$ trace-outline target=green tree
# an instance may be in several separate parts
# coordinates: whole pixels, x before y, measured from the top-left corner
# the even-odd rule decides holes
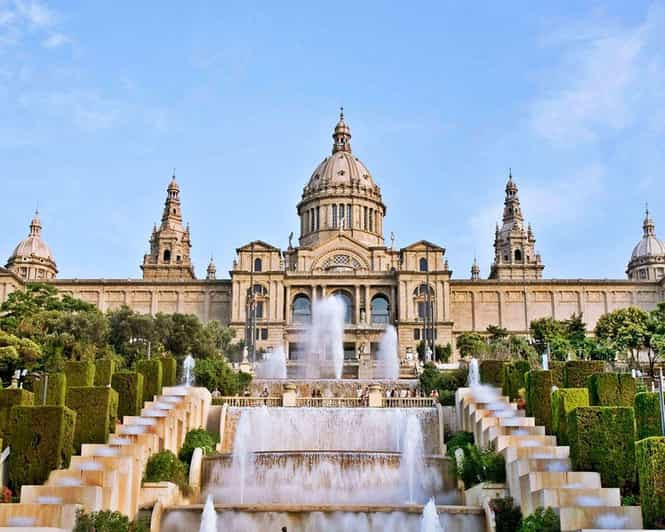
[[[462,358],[468,358],[475,357],[480,358],[487,352],[488,348],[483,336],[478,333],[472,332],[466,332],[460,334],[457,338],[456,342],[457,348]]]
[[[635,366],[640,351],[647,348],[649,344],[649,313],[636,307],[627,307],[603,315],[596,324],[595,333],[598,338],[614,345],[621,351],[628,355],[631,365]]]
[[[196,384],[207,388],[211,391],[215,390],[219,390],[223,396],[232,396],[241,393],[251,381],[251,376],[248,380],[247,374],[237,373],[233,370],[222,356],[216,356],[202,359],[198,359],[194,368],[194,375]]]
[[[490,325],[486,328],[486,332],[488,335],[490,343],[500,341],[507,338],[509,334],[507,329],[496,325]]]

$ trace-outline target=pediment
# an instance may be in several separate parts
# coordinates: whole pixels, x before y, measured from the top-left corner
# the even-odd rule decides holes
[[[320,246],[312,250],[313,256],[311,271],[319,271],[323,272],[328,271],[339,273],[353,273],[357,271],[366,271],[370,269],[369,251],[366,246],[351,238],[343,234],[335,238],[324,243]]]
[[[430,242],[426,240],[420,240],[405,247],[400,251],[427,251],[425,250],[434,251],[444,251],[444,248],[436,244]]]
[[[259,240],[253,241],[236,249],[237,254],[243,251],[252,251],[252,248],[255,252],[258,251],[263,251],[280,252],[280,249],[263,241]]]

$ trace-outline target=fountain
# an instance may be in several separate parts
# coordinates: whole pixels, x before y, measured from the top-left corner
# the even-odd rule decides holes
[[[475,357],[471,359],[469,364],[468,381],[468,386],[472,388],[477,387],[480,383],[479,365],[478,361]]]
[[[343,338],[346,308],[343,300],[337,296],[331,296],[320,300],[316,300],[313,306],[312,322],[308,332],[307,348],[304,361],[305,365],[304,369],[306,378],[320,378],[331,374],[336,380],[342,377],[344,358]]]
[[[214,507],[214,503],[212,497],[208,496],[205,504],[201,519],[201,524],[198,532],[217,532],[217,515]]]
[[[545,370],[549,370],[549,364],[548,357],[547,353],[543,353],[541,357],[542,365],[542,369]]]
[[[287,379],[286,354],[284,349],[281,345],[270,351],[266,352],[264,356],[264,360],[257,364],[256,371],[256,377],[260,379]]]
[[[380,341],[377,356],[377,377],[382,379],[395,380],[399,379],[400,368],[399,361],[397,332],[394,326],[388,324]]]
[[[443,528],[441,527],[434,499],[430,499],[428,503],[424,507],[421,521],[420,532],[443,532]]]
[[[185,386],[192,386],[194,383],[194,377],[193,372],[195,365],[195,360],[191,355],[187,355],[187,356],[184,360],[183,364],[184,382]]]
[[[407,420],[404,438],[401,464],[401,468],[403,473],[402,477],[406,479],[406,483],[408,490],[408,497],[407,502],[414,505],[420,498],[420,482],[423,477],[424,471],[424,460],[423,462],[424,450],[423,435],[419,420],[415,415],[410,415]]]

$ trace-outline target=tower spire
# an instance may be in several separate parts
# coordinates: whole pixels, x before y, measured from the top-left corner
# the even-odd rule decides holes
[[[350,143],[351,135],[350,129],[344,121],[344,108],[340,106],[340,111],[339,120],[335,127],[333,135],[332,134],[334,141],[332,151],[333,154],[342,151],[351,153],[351,147]]]
[[[39,212],[38,207],[35,211],[35,214],[30,224],[30,236],[40,236],[42,227],[41,222],[39,216]]]
[[[655,236],[655,224],[653,219],[651,218],[648,206],[648,203],[646,203],[645,208],[645,218],[643,224],[644,237]]]

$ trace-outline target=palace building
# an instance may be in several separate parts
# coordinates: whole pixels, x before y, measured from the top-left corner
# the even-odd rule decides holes
[[[337,294],[346,304],[345,357],[352,366],[361,352],[373,354],[386,323],[397,327],[401,356],[414,351],[421,338],[455,346],[455,337],[465,331],[483,332],[490,325],[498,325],[516,333],[527,334],[531,320],[549,316],[560,320],[581,312],[590,329],[605,312],[632,305],[650,310],[665,299],[665,243],[656,238],[654,221],[647,210],[642,237],[633,250],[624,279],[546,279],[543,260],[536,250],[536,238],[523,213],[517,184],[510,173],[506,184],[502,222],[495,228],[494,259],[488,279],[482,279],[475,259],[468,278],[454,277],[447,264],[445,248],[425,239],[399,249],[385,243],[382,226],[388,210],[374,176],[352,150],[351,131],[342,113],[334,129],[332,151],[320,162],[305,185],[297,208],[301,229],[296,243],[291,237],[286,250],[257,239],[239,247],[228,279],[218,279],[212,258],[204,279],[197,279],[190,255],[190,227],[183,225],[179,186],[174,176],[168,185],[161,223],[152,230],[149,253],[142,258],[142,279],[60,279],[53,254],[44,241],[38,213],[31,222],[29,235],[19,243],[0,273],[0,301],[32,281],[53,284],[60,292],[86,300],[105,310],[126,305],[141,313],[193,313],[204,321],[214,320],[237,329],[239,338],[251,338],[255,349],[283,346],[291,359],[297,359],[305,328],[318,299]]]

